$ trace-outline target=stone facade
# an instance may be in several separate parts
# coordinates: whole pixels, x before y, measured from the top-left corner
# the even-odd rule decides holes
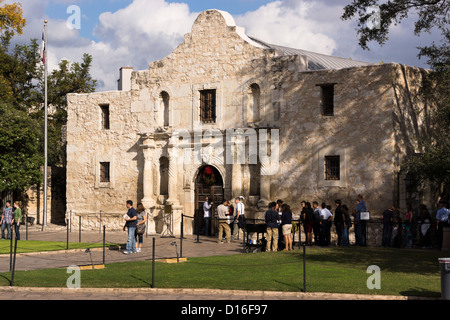
[[[414,129],[421,116],[421,101],[414,101],[424,70],[397,64],[373,65],[318,55],[325,60],[323,68],[313,67],[314,54],[297,52],[290,54],[245,35],[244,31],[235,25],[230,15],[217,9],[201,13],[182,43],[167,58],[151,63],[148,70],[132,71],[131,90],[68,95],[67,156],[67,215],[82,215],[86,228],[98,229],[100,215],[109,228],[122,228],[126,199],[144,203],[154,224],[151,232],[164,233],[166,224],[163,219],[165,205],[170,204],[173,213],[172,232],[179,235],[181,214],[192,217],[198,202],[197,194],[199,174],[205,165],[211,165],[221,177],[224,197],[228,199],[244,195],[248,218],[261,218],[268,200],[284,199],[298,214],[301,200],[324,202],[332,204],[337,197],[353,209],[357,194],[363,194],[373,218],[379,217],[384,209],[400,202],[404,182],[400,177],[401,160],[413,151]],[[273,138],[279,134],[279,145],[270,142],[270,157],[257,157],[257,163],[250,162],[251,155],[247,154],[245,163],[239,163],[230,151],[243,147],[251,150],[252,137],[231,143],[236,149],[230,148],[226,138],[218,139],[218,132],[224,137],[227,131],[234,133],[256,133],[258,151],[267,142],[266,133]],[[202,93],[210,89],[215,95],[215,117],[213,121],[202,121]],[[338,179],[326,177],[328,156],[338,157]],[[326,87],[332,87],[332,113],[324,112]],[[192,233],[193,223],[185,220],[185,232]],[[327,62],[341,64],[334,68],[327,66]],[[196,132],[204,136],[196,140]],[[104,170],[108,171],[106,178],[102,176]],[[186,151],[193,151],[188,157]]]

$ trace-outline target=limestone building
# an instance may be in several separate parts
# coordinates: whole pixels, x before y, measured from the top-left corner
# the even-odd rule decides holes
[[[67,151],[67,216],[82,216],[85,227],[97,228],[101,222],[111,228],[122,228],[126,200],[143,203],[153,221],[152,232],[165,233],[167,227],[175,234],[179,234],[181,214],[194,218],[201,209],[205,196],[210,195],[216,202],[242,195],[245,199],[247,218],[259,218],[270,200],[284,199],[298,214],[301,200],[324,202],[333,205],[337,197],[353,209],[357,194],[363,194],[372,217],[378,217],[384,209],[394,204],[405,205],[404,174],[399,166],[414,144],[413,128],[420,120],[420,112],[411,117],[411,110],[422,102],[414,100],[423,70],[398,64],[372,64],[274,45],[247,36],[228,13],[210,9],[200,14],[182,43],[169,55],[162,60],[150,63],[148,70],[136,71],[129,67],[120,69],[119,90],[87,94],[69,94],[68,99]],[[185,219],[185,233],[192,232],[196,222],[192,219]],[[164,213],[166,208],[171,209],[170,226]]]

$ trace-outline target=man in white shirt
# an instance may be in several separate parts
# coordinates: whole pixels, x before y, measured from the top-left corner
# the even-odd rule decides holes
[[[206,199],[203,205],[204,214],[205,224],[205,236],[209,236],[210,234],[211,223],[211,219],[212,215],[211,214],[213,202],[209,202],[209,197],[206,197]]]
[[[232,240],[237,239],[239,230],[239,228],[244,228],[244,220],[245,206],[243,202],[243,198],[238,196],[235,200],[236,205],[235,212],[235,216],[234,220],[233,229]]]
[[[321,245],[326,245],[326,246],[330,244],[330,239],[331,233],[330,235],[331,225],[331,220],[332,216],[333,216],[331,212],[327,207],[325,203],[322,203],[321,217],[320,226],[320,237],[321,239],[319,241]]]

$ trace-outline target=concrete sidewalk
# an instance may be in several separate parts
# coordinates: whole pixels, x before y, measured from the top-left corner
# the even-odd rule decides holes
[[[400,296],[358,295],[318,293],[245,291],[200,289],[87,289],[72,290],[65,288],[34,288],[0,287],[0,300],[119,300],[123,299],[146,300],[408,300],[412,299],[429,300],[413,297]],[[105,264],[111,263],[152,259],[152,249],[153,237],[155,241],[155,259],[176,258],[177,254],[173,241],[177,243],[178,254],[182,250],[182,257],[194,257],[239,254],[243,253],[243,244],[242,240],[227,243],[217,244],[217,238],[201,236],[198,243],[196,236],[186,236],[180,249],[180,238],[163,238],[159,235],[149,236],[144,236],[143,252],[134,254],[124,255],[121,250],[105,250]],[[85,249],[58,252],[18,254],[16,258],[16,270],[32,270],[54,268],[66,268],[70,266],[83,266],[91,264],[90,255],[85,253]],[[52,226],[43,232],[40,227],[28,228],[28,240],[56,241],[67,242],[67,230],[63,227]],[[122,231],[106,231],[106,243],[123,244],[127,241],[127,233]],[[103,243],[103,234],[98,231],[82,231],[81,242],[86,243]],[[91,249],[93,264],[103,264],[103,249]],[[0,255],[0,272],[8,272],[10,267],[10,255]],[[72,231],[69,235],[69,242],[79,242],[79,232]],[[18,244],[26,239],[25,230],[21,230],[21,239]]]
[[[121,262],[143,260],[151,260],[153,255],[153,237],[155,240],[155,259],[165,259],[176,258],[177,254],[183,257],[194,257],[238,254],[242,253],[243,245],[242,240],[226,243],[218,244],[216,237],[205,237],[201,236],[198,243],[196,236],[189,235],[184,237],[182,243],[180,243],[180,237],[163,238],[159,235],[144,235],[144,240],[142,252],[128,255],[123,254],[123,250],[105,250],[105,263]],[[91,264],[90,256],[84,249],[66,251],[27,253],[17,254],[16,261],[16,270],[30,270],[54,268],[62,268],[75,265],[82,266]],[[51,241],[67,242],[67,232],[66,228],[54,226],[43,231],[39,228],[28,228],[28,240]],[[127,233],[123,231],[105,231],[105,242],[123,246],[127,240]],[[81,243],[103,243],[103,233],[92,231],[81,231]],[[7,272],[10,268],[10,254],[0,255],[0,272]],[[94,264],[103,264],[103,250],[99,248],[91,250],[92,259]],[[69,233],[69,242],[79,242],[79,233],[73,231]],[[21,239],[18,243],[19,247],[21,242],[26,241],[26,233],[21,229]],[[171,244],[176,243],[176,246]]]

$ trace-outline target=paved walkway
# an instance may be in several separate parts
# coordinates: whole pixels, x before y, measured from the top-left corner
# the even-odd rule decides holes
[[[105,250],[105,263],[124,262],[138,260],[151,260],[153,253],[153,237],[155,240],[155,259],[167,259],[176,258],[177,254],[184,257],[193,257],[238,254],[242,253],[243,246],[241,241],[218,244],[216,238],[210,237],[201,237],[197,243],[197,236],[185,236],[181,245],[179,237],[163,238],[159,235],[151,236],[152,235],[144,236],[144,242],[142,252],[128,255],[124,255],[122,250]],[[54,252],[18,254],[16,260],[16,270],[30,270],[54,268],[62,268],[75,265],[82,266],[91,264],[90,256],[84,249]],[[53,227],[44,231],[37,228],[29,228],[28,235],[28,240],[54,241],[67,242],[67,230],[61,227]],[[109,231],[107,230],[105,234],[105,242],[124,246],[127,239],[127,233],[122,231]],[[103,243],[103,233],[90,231],[81,231],[81,243]],[[103,264],[103,250],[99,248],[91,250],[92,262],[95,264]],[[10,268],[10,257],[8,253],[7,255],[0,255],[0,272],[7,272]],[[79,242],[79,233],[72,231],[69,235],[69,242]],[[21,241],[25,241],[26,237],[24,230],[21,230],[21,238],[18,245],[19,247]]]
[[[86,289],[72,290],[65,288],[38,288],[0,287],[0,300],[12,299],[17,300],[120,300],[126,299],[143,300],[228,300],[353,300],[407,300],[415,297],[387,296],[372,296],[316,293],[259,292],[222,290],[186,289]],[[144,245],[141,253],[124,255],[121,250],[105,250],[105,263],[110,263],[137,260],[152,260],[152,242],[155,238],[155,259],[176,258],[181,249],[183,257],[192,257],[241,254],[243,248],[242,241],[218,244],[216,238],[210,237],[200,237],[199,243],[196,236],[186,236],[180,248],[180,238],[162,238],[158,235],[154,236],[147,235],[144,239]],[[53,268],[64,268],[75,265],[79,266],[90,265],[91,261],[90,255],[82,250],[72,250],[55,253],[40,253],[18,254],[16,258],[16,270],[31,270]],[[67,238],[67,232],[65,228],[52,226],[43,231],[39,228],[28,228],[28,240],[60,241],[65,242]],[[106,231],[106,243],[125,244],[127,237],[126,232],[120,231]],[[94,242],[103,243],[103,234],[99,232],[83,231],[81,237],[81,242],[90,243]],[[91,249],[92,260],[93,264],[103,264],[103,249]],[[10,255],[0,255],[0,272],[8,272],[10,267]],[[69,242],[79,242],[79,232],[72,231],[69,235]],[[22,242],[26,239],[25,230],[21,230]]]

